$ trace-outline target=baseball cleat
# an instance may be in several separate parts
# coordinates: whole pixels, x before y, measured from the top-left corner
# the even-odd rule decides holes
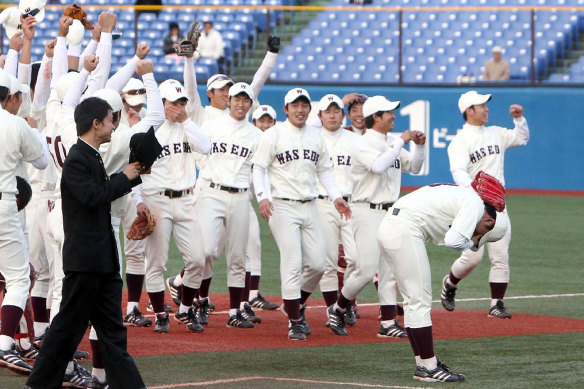
[[[353,310],[352,305],[349,305],[346,310],[344,314],[344,321],[346,325],[352,326],[356,324],[356,316],[354,311]]]
[[[174,312],[173,311],[172,307],[171,307],[165,303],[164,306],[165,312],[170,313]],[[154,313],[154,310],[151,302],[150,300],[147,306],[147,311],[153,313]],[[180,306],[180,303],[179,304]]]
[[[257,309],[264,310],[274,310],[278,309],[278,304],[267,301],[259,292],[258,293],[257,297],[256,297],[249,302],[250,306]]]
[[[348,334],[345,328],[345,322],[344,318],[346,314],[342,312],[338,309],[334,309],[334,304],[327,308],[327,316],[329,320],[328,325],[333,332],[338,335],[346,335]]]
[[[184,324],[190,331],[199,333],[204,331],[204,327],[199,321],[196,314],[196,307],[190,307],[188,311],[184,313],[177,312],[174,316],[175,320],[181,324]]]
[[[208,325],[210,320],[209,317],[209,312],[210,308],[209,305],[210,305],[207,298],[198,301],[198,308],[196,313],[200,324],[204,325]]]
[[[89,357],[90,356],[89,352],[80,350],[77,350],[74,352],[73,359],[77,360],[81,360]]]
[[[175,305],[180,306],[181,302],[181,286],[177,286],[174,282],[175,281],[175,277],[174,276],[166,279],[166,284],[171,295],[172,299],[175,304]]]
[[[449,371],[449,368],[438,360],[436,369],[430,371],[423,367],[417,366],[413,376],[414,379],[427,382],[461,382],[465,381],[465,376],[461,374],[454,373]]]
[[[240,310],[238,308],[236,314],[237,315],[234,315],[230,316],[227,323],[227,327],[230,328],[253,328],[254,324],[244,318]]]
[[[448,274],[443,278],[441,296],[441,300],[442,306],[447,310],[452,312],[455,308],[455,296],[457,288],[451,286],[447,284],[447,281],[449,276]]]
[[[506,311],[504,304],[502,299],[498,299],[496,305],[492,306],[489,311],[488,316],[488,317],[504,319],[509,319],[512,317],[511,313]]]
[[[162,313],[156,314],[156,318],[154,332],[161,333],[168,333],[169,331],[169,314],[165,312],[166,313]]]
[[[74,365],[73,371],[70,373],[65,373],[63,380],[62,387],[69,388],[88,388],[91,376],[89,372],[85,369],[80,366],[76,361],[73,361]]]
[[[399,325],[398,321],[396,318],[393,324],[388,327],[381,325],[378,331],[377,336],[381,338],[407,338],[407,333],[405,329]]]
[[[305,313],[307,306],[306,304],[302,304],[300,307],[300,322],[303,327],[303,331],[306,335],[310,335],[311,333],[310,327],[309,326],[307,322],[305,317]]]
[[[91,376],[87,387],[93,389],[107,389],[108,387],[107,381],[101,382],[97,377],[93,376]]]
[[[145,318],[138,309],[138,307],[134,307],[132,311],[128,314],[124,316],[123,321],[124,326],[146,327],[150,327],[152,324],[152,320]]]
[[[18,354],[15,348],[14,344],[10,350],[0,350],[0,366],[4,366],[13,371],[17,373],[25,375],[29,375],[32,370],[32,366],[23,361],[22,359]]]
[[[15,347],[15,351],[21,358],[22,359],[26,361],[31,361],[35,360],[38,355],[39,351],[39,347],[35,344],[33,343],[29,349],[25,350],[20,347],[20,346],[16,345]]]
[[[255,324],[256,323],[261,323],[261,318],[255,315],[254,311],[253,311],[248,303],[244,303],[244,309],[240,311],[243,317],[243,318]]]
[[[211,312],[215,311],[215,305],[216,304],[212,303],[209,302],[208,304],[209,312]]]
[[[289,326],[288,339],[291,340],[306,340],[306,334],[305,334],[303,325],[300,322],[300,320],[290,320],[289,322]]]

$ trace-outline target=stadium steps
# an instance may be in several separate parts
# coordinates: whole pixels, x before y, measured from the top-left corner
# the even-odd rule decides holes
[[[584,56],[584,32],[581,32],[579,36],[579,40],[577,41],[576,46],[565,58],[563,58],[558,62],[562,65],[557,66],[553,71],[548,74],[548,78],[553,73],[565,74],[570,72],[570,68],[573,64],[578,62],[580,57]]]
[[[280,52],[302,30],[317,16],[319,12],[300,12],[296,11],[292,16],[292,12],[286,12],[284,19],[284,23],[278,26],[270,33],[281,37],[281,42]],[[256,71],[261,64],[266,52],[267,48],[266,44],[267,40],[266,32],[258,33],[257,48],[249,51],[247,57],[243,59],[242,66],[235,68],[232,77],[235,81],[251,82]],[[306,5],[315,6],[321,6],[329,4],[331,0],[309,0]]]

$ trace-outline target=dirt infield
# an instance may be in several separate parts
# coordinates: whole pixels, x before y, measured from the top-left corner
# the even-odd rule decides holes
[[[287,320],[280,311],[259,311],[255,312],[262,318],[262,323],[251,329],[226,328],[228,301],[227,296],[212,296],[217,308],[217,313],[211,313],[210,322],[204,333],[197,334],[189,332],[185,327],[178,324],[171,313],[171,328],[169,334],[155,334],[152,328],[128,328],[128,349],[133,356],[142,356],[220,351],[236,351],[240,350],[301,347],[408,341],[393,339],[380,339],[375,335],[380,324],[377,320],[378,306],[361,306],[359,310],[361,317],[355,327],[348,327],[349,336],[337,336],[324,326],[326,319],[322,300],[313,300],[306,314],[307,320],[311,327],[312,333],[305,342],[295,342],[287,340]],[[458,310],[453,312],[448,312],[442,309],[433,309],[432,314],[435,339],[474,338],[512,336],[576,332],[584,332],[584,320],[518,313],[514,313],[512,320],[500,320],[487,317],[487,311]],[[91,349],[86,338],[80,348],[84,350]],[[145,307],[140,307],[145,314]]]

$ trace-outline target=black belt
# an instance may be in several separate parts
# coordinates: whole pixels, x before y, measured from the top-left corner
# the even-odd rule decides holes
[[[318,195],[318,199],[328,200],[329,198],[329,196],[326,196]],[[350,197],[348,196],[342,196],[342,197],[346,202],[350,202]]]
[[[313,199],[298,200],[286,198],[276,198],[274,199],[280,200],[287,201],[291,202],[306,203],[313,201]]]
[[[370,209],[381,210],[387,211],[388,209],[392,207],[394,203],[382,203],[378,204],[370,203]]]
[[[179,198],[186,195],[190,193],[190,189],[182,190],[173,190],[167,189],[163,192],[159,193],[170,198]]]
[[[212,188],[216,188],[220,190],[226,191],[230,193],[238,193],[245,192],[249,189],[247,188],[238,188],[226,186],[221,185],[217,184],[211,182],[209,186]]]

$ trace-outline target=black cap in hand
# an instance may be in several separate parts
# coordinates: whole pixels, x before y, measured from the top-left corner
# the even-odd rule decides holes
[[[278,53],[280,48],[280,39],[278,36],[274,36],[270,35],[267,42],[269,52]]]
[[[151,167],[162,151],[162,147],[155,136],[153,126],[145,133],[137,133],[132,136],[130,142],[130,153],[129,164],[138,161],[142,167],[142,173],[149,171]]]

